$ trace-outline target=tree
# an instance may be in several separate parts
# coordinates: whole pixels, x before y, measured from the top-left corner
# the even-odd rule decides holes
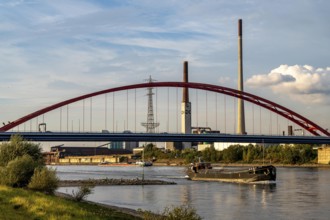
[[[223,159],[227,162],[234,162],[241,161],[243,158],[243,146],[237,145],[233,145],[229,147],[228,148],[223,150]]]
[[[203,150],[205,151],[202,151],[202,156],[205,161],[213,162],[213,163],[218,161],[220,158],[220,153],[216,150],[215,149],[213,145],[210,147]]]
[[[36,162],[41,166],[45,165],[44,164],[43,157],[41,151],[40,145],[28,142],[23,139],[22,136],[18,135],[14,135],[10,137],[10,142],[2,144],[0,147],[0,166],[6,166],[9,162],[9,161],[13,160],[17,157],[20,157],[24,155],[28,155],[32,157],[32,159]]]
[[[45,165],[39,144],[36,144],[25,141],[21,136],[17,135],[13,135],[8,143],[0,144],[0,184],[3,184],[14,187],[26,187],[30,183],[31,183],[30,187],[34,189],[50,193],[54,191],[57,187],[58,183],[58,179],[56,177],[55,171],[48,170],[48,169]],[[32,177],[32,183],[30,182]]]
[[[197,158],[201,156],[201,154],[199,152],[192,148],[189,148],[182,150],[182,156],[185,160],[185,163],[191,163],[198,159]]]

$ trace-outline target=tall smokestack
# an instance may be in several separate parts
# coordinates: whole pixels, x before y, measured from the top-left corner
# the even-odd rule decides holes
[[[243,91],[243,56],[242,37],[242,19],[239,19],[238,22],[238,89],[239,91]],[[237,130],[237,134],[246,134],[245,127],[245,121],[244,104],[243,100],[239,98],[238,101],[238,111]]]
[[[185,134],[191,134],[191,104],[189,101],[189,93],[188,88],[183,88],[183,96],[181,106],[181,132]],[[188,62],[186,61],[184,61],[183,72],[183,82],[188,83]],[[182,142],[183,148],[191,148],[191,142]]]
[[[186,61],[184,61],[183,74],[183,82],[188,82],[188,62]],[[183,97],[182,102],[186,103],[189,102],[189,95],[188,88],[183,88]]]

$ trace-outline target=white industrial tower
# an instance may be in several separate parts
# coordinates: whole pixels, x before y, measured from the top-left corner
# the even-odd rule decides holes
[[[238,90],[243,92],[243,56],[242,37],[242,19],[239,19],[238,24]],[[237,134],[246,134],[245,125],[245,120],[244,103],[243,99],[239,98],[238,97],[237,114],[238,112],[237,119]]]

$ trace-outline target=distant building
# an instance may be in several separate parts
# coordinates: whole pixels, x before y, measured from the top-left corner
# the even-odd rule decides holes
[[[43,155],[46,164],[98,164],[106,162],[109,163],[127,162],[128,163],[132,155],[132,150],[122,149],[111,149],[103,145],[96,147],[82,147],[66,146],[60,145],[51,147],[50,152],[44,152]]]
[[[330,145],[322,145],[322,147],[320,148],[318,148],[318,163],[321,164],[330,164]]]
[[[212,146],[216,149],[215,150],[221,151],[228,148],[229,147],[233,145],[247,146],[251,144],[253,145],[257,145],[254,143],[233,143],[219,142],[216,142],[212,143],[200,143],[197,145],[197,149],[198,151],[202,151]]]
[[[201,142],[199,143],[194,143],[197,145],[197,149],[198,151],[202,151],[212,146],[216,149],[215,150],[221,151],[229,147],[229,146],[236,145],[246,146],[250,145],[250,143],[246,143],[222,142],[217,142],[211,143],[205,142]],[[193,132],[191,133],[196,134],[220,134],[220,131],[218,130],[213,130],[209,127],[194,127],[192,128]],[[251,144],[255,145],[255,143],[253,143]]]
[[[251,144],[254,145],[256,145],[256,143],[237,143],[227,142],[229,143],[225,142],[215,142],[214,144],[214,148],[217,150],[221,151],[233,145],[247,146]]]
[[[204,143],[202,144],[198,144],[197,147],[198,152],[199,151],[203,151],[207,148],[209,148],[214,144],[210,143]]]
[[[123,149],[132,151],[134,148],[138,147],[138,142],[111,142],[110,145],[110,149]]]
[[[195,134],[220,134],[220,131],[218,130],[213,130],[209,127],[192,127],[192,133]],[[211,142],[193,142],[192,144],[193,148],[198,149],[196,150],[201,151],[205,150],[205,148],[209,147],[214,144]]]
[[[183,145],[182,142],[165,142],[165,150],[173,151],[176,150],[181,150],[183,149]]]
[[[124,149],[124,142],[110,142],[109,144],[109,148],[112,149]]]
[[[53,153],[57,153],[57,154],[59,158],[63,158],[69,156],[85,156],[104,155],[112,155],[131,154],[133,150],[121,149],[111,149],[104,147],[76,147],[54,146],[53,148],[52,146],[50,152]]]
[[[138,147],[139,146],[139,142],[128,142],[130,141],[121,142],[117,141],[119,142],[110,142],[110,149],[124,149],[128,150],[133,151],[133,149]],[[126,130],[122,133],[132,133],[131,131],[127,130]]]
[[[142,153],[144,149],[144,147],[138,147],[133,149],[133,153],[134,155],[138,154],[142,154]]]

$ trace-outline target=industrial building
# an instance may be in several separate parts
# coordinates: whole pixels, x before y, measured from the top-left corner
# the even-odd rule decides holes
[[[322,145],[322,147],[318,148],[318,164],[330,164],[330,145]]]
[[[46,164],[96,164],[104,162],[118,163],[119,162],[126,162],[130,159],[132,154],[132,150],[122,149],[112,149],[105,147],[79,147],[69,146],[71,147],[61,145],[57,146],[51,147],[51,151],[43,154]]]
[[[53,148],[52,146],[50,152],[57,153],[59,158],[63,158],[69,156],[86,156],[105,155],[126,154],[131,154],[133,150],[121,149],[113,149],[105,147],[74,147],[58,146],[54,146]]]
[[[94,147],[70,146],[59,145],[57,146],[51,146],[50,151],[43,154],[45,159],[46,164],[96,164],[106,162],[116,163],[125,161],[128,162],[131,157],[134,148],[137,148],[139,143],[137,142],[116,142],[111,142]],[[124,133],[130,133],[130,131],[124,131]],[[103,130],[103,133],[109,131]]]

